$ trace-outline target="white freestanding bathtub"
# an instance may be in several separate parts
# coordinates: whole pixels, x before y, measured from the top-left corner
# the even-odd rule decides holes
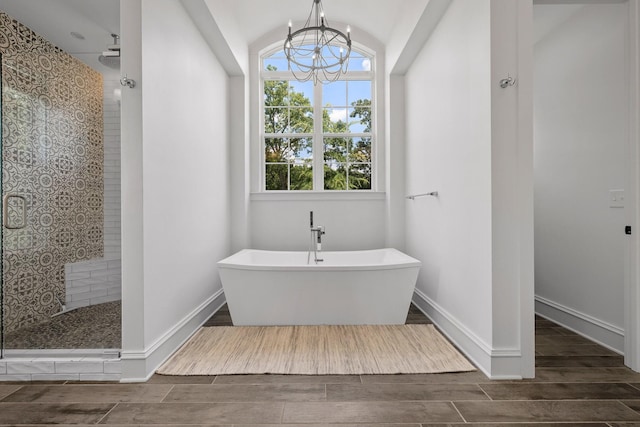
[[[365,324],[404,324],[410,304],[421,262],[395,249],[388,248],[376,250],[337,252],[322,252],[317,255],[325,261],[315,264],[313,252],[307,265],[308,252],[287,252],[244,249],[218,263],[223,288],[234,325],[319,325],[323,324],[342,325]]]

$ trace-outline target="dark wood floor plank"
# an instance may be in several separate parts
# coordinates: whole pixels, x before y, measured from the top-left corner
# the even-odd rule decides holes
[[[537,356],[535,361],[536,363],[536,367],[624,367],[624,356]]]
[[[618,354],[610,350],[596,344],[570,344],[560,345],[556,344],[546,345],[536,345],[536,352],[543,356],[618,356]]]
[[[361,383],[360,376],[356,375],[221,375],[215,379],[214,384],[280,384],[284,383],[299,384],[322,384],[345,383]]]
[[[0,400],[10,395],[20,389],[23,385],[15,384],[4,384],[0,383]]]
[[[640,421],[640,415],[620,402],[614,401],[468,401],[466,402],[453,402],[467,422],[491,422],[495,423],[506,422],[591,422]]]
[[[93,384],[89,385],[26,385],[1,401],[6,402],[44,402],[95,403],[142,402],[161,402],[173,386],[160,384]]]
[[[283,418],[283,423],[311,423],[321,421],[328,423],[418,423],[441,422],[461,422],[461,418],[451,403],[445,402],[327,402],[325,403],[286,403]]]
[[[77,403],[2,403],[0,405],[0,424],[94,424],[104,417],[107,412],[113,408],[115,404]]]
[[[535,342],[536,346],[547,346],[551,345],[556,346],[579,345],[594,345],[594,343],[586,338],[582,336],[578,335],[569,336],[565,335],[540,335],[536,334],[536,340]]]
[[[146,382],[149,384],[212,384],[216,377],[214,376],[179,376],[161,375],[155,374]]]
[[[422,425],[418,423],[403,423],[399,424],[395,423],[390,423],[377,424],[373,425],[369,423],[364,424],[356,423],[348,423],[346,424],[342,423],[338,424],[316,423],[309,424],[305,423],[306,424],[281,424],[281,426],[286,427],[422,427]],[[270,424],[249,424],[247,425],[237,425],[233,427],[276,427],[276,425]],[[451,425],[450,423],[445,425]],[[591,427],[595,427],[592,424]]]
[[[538,316],[536,316],[535,321],[535,326],[536,328],[543,327],[560,327],[559,325],[551,321]]]
[[[473,372],[453,373],[429,374],[384,375],[361,375],[362,383],[366,384],[371,383],[408,383],[431,384],[476,384],[482,382],[490,381],[481,371],[471,371]]]
[[[601,400],[640,399],[640,390],[623,383],[513,383],[505,384],[496,383],[492,384],[481,384],[480,387],[494,400]]]
[[[284,384],[264,384],[242,385],[225,384],[219,385],[175,385],[163,401],[168,402],[263,402],[286,401],[292,402],[309,401],[326,401],[325,384],[294,384],[286,383]]]
[[[337,402],[366,401],[413,401],[430,400],[441,401],[464,400],[488,400],[486,394],[475,384],[394,384],[330,384],[326,386],[327,400]]]
[[[609,423],[570,423],[572,422],[564,423],[528,423],[502,423],[498,424],[472,423],[464,423],[430,424],[422,424],[421,427],[449,427],[453,426],[468,427],[609,427]],[[634,423],[625,424],[619,426],[633,426]]]
[[[637,373],[625,367],[578,367],[576,368],[536,368],[536,378],[527,381],[546,382],[623,382],[627,383],[640,382],[640,373]]]
[[[102,420],[100,424],[210,424],[214,422],[220,424],[280,423],[283,409],[283,403],[252,403],[152,403],[148,404],[138,403],[129,403],[119,404]]]
[[[640,400],[638,399],[634,399],[636,400],[621,400],[623,404],[624,404],[633,410],[639,413],[640,413]]]
[[[535,331],[535,335],[536,337],[544,335],[566,335],[565,331],[567,331],[563,328],[557,327],[536,327]]]

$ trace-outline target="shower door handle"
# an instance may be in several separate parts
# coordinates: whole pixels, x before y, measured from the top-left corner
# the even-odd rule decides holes
[[[26,227],[27,219],[26,205],[26,201],[25,197],[19,195],[13,194],[6,194],[3,198],[3,226],[8,229],[20,229]],[[18,199],[22,201],[22,220],[20,226],[12,225],[10,219],[10,209],[9,205],[12,198]]]

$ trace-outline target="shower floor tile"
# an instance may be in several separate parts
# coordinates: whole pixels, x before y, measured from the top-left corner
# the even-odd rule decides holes
[[[13,331],[7,332],[5,336],[5,349],[121,349],[121,305],[120,300],[81,308],[53,317],[44,322],[26,327]]]

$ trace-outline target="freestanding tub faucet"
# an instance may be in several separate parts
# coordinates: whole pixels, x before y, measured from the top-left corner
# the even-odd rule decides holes
[[[312,250],[314,254],[314,260],[316,264],[325,260],[318,257],[318,253],[321,252],[321,236],[325,234],[325,226],[319,225],[314,227],[313,215],[313,211],[310,211],[310,230],[311,234],[310,247],[309,247],[307,264],[309,264]]]

